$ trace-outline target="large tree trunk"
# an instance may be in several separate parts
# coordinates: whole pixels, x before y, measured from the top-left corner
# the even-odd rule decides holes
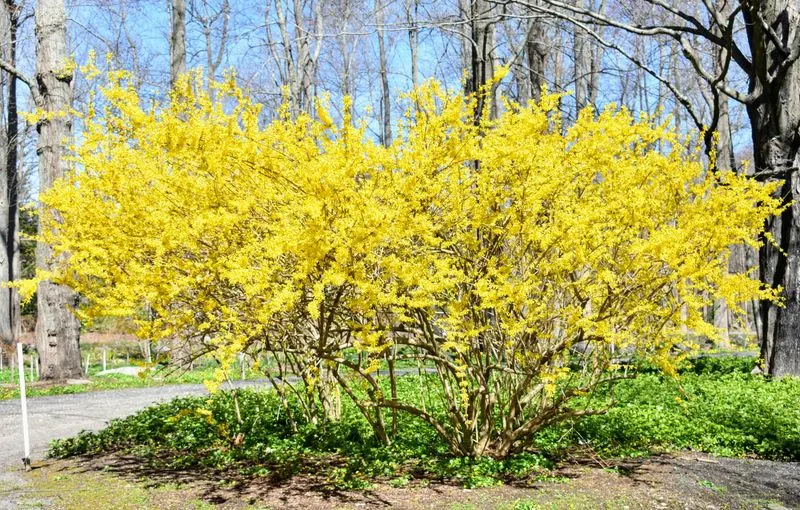
[[[494,53],[495,35],[494,4],[487,0],[471,0],[469,13],[470,17],[470,37],[471,47],[466,89],[466,94],[474,94],[479,92],[483,86],[492,80],[494,76]],[[480,118],[487,106],[491,109],[490,116],[497,116],[497,106],[495,102],[495,94],[490,92],[487,96],[479,93],[477,97],[476,120]]]
[[[5,156],[3,171],[4,175],[0,175],[0,229],[0,282],[4,283],[13,281],[19,277],[20,261],[18,223],[18,178],[17,171],[18,117],[16,96],[17,86],[17,77],[9,73],[2,80],[7,82],[7,97],[2,98],[7,116],[3,141]],[[20,331],[20,304],[17,288],[1,288],[0,293],[0,341],[8,345],[16,342]],[[16,66],[16,43],[19,18],[19,7],[11,0],[6,0],[7,21],[6,50],[3,56],[12,66]]]
[[[171,0],[170,56],[170,86],[174,87],[180,75],[186,72],[187,66],[186,43],[186,8],[184,0]],[[190,345],[186,342],[175,340],[170,344],[171,364],[181,368],[189,368],[192,358]],[[211,51],[209,46],[208,50],[210,55]]]
[[[186,72],[187,63],[186,52],[186,9],[184,0],[171,0],[171,20],[170,43],[170,86],[174,87],[176,80],[181,74]]]
[[[768,242],[760,249],[760,278],[772,286],[783,288],[784,308],[764,301],[760,304],[761,326],[761,354],[764,360],[766,372],[774,376],[800,375],[800,269],[798,258],[800,254],[800,167],[800,66],[797,62],[781,71],[780,66],[788,56],[775,48],[759,23],[748,25],[748,36],[758,79],[751,81],[751,88],[761,87],[762,91],[757,101],[748,105],[748,113],[751,123],[756,175],[765,180],[778,180],[781,184],[776,192],[790,205],[781,215],[768,221],[767,230],[774,238],[777,247]],[[800,26],[800,6],[793,0],[760,1],[761,15],[784,42],[796,40]],[[760,5],[751,5],[748,9],[758,9]]]
[[[39,108],[54,115],[49,115],[39,121],[37,128],[39,135],[39,181],[41,190],[47,190],[54,181],[63,175],[66,165],[64,159],[64,140],[69,136],[71,128],[70,118],[72,73],[67,70],[66,31],[66,17],[64,0],[39,0],[35,12],[36,52],[36,80],[39,91]],[[44,281],[38,286],[38,318],[36,328],[36,344],[41,362],[41,378],[51,380],[78,378],[82,375],[79,346],[80,325],[72,310],[78,305],[78,296],[67,287]],[[52,249],[47,245],[40,242],[37,246],[37,267],[47,271],[53,264]]]
[[[583,108],[590,104],[592,92],[592,64],[591,45],[588,34],[579,26],[573,24],[573,58],[574,64],[573,71],[574,87],[575,89],[574,94],[576,106],[576,117]],[[585,9],[584,0],[577,0],[575,5]]]
[[[529,28],[525,43],[525,49],[527,58],[528,76],[528,80],[530,91],[530,98],[537,103],[541,98],[542,87],[545,83],[545,64],[548,52],[548,47],[545,41],[545,27],[544,22],[541,18],[533,17],[529,22]]]

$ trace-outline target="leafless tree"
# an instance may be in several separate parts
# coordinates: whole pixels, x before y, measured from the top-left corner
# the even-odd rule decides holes
[[[268,0],[266,13],[268,18],[274,13],[274,24],[277,25],[279,42],[273,43],[272,20],[267,19],[266,30],[273,61],[279,71],[280,85],[288,87],[290,105],[294,116],[303,111],[311,112],[315,91],[314,87],[318,71],[319,54],[322,48],[322,10],[323,2],[314,0]]]
[[[765,301],[759,306],[761,351],[767,373],[774,375],[800,374],[800,233],[800,204],[796,200],[800,182],[800,68],[797,61],[800,56],[800,4],[793,0],[702,0],[698,3],[674,0],[643,0],[654,15],[642,21],[604,13],[592,7],[559,0],[542,0],[542,3],[521,2],[533,11],[560,17],[590,31],[597,27],[611,28],[641,37],[652,37],[675,42],[695,74],[715,97],[723,95],[745,106],[750,123],[754,154],[755,178],[779,183],[777,194],[788,204],[783,214],[770,220],[766,226],[775,243],[765,242],[759,253],[760,277],[765,284],[783,289],[784,307]],[[698,118],[695,123],[706,125],[711,132],[719,129],[722,101],[713,101],[715,107],[709,124]],[[699,49],[700,45],[718,48],[720,58],[710,63]],[[673,83],[665,83],[683,105],[688,103],[683,93]],[[738,73],[744,77],[743,87],[737,87],[733,79]],[[620,49],[611,41],[605,41],[605,46]]]
[[[0,77],[0,110],[7,114],[0,133],[0,156],[4,156],[0,162],[2,169],[0,181],[0,282],[11,282],[19,278],[21,269],[19,236],[18,145],[17,77],[9,72],[3,72]],[[15,344],[20,332],[20,300],[16,289],[7,287],[0,291],[0,341],[6,344]],[[16,47],[21,8],[14,0],[6,0],[2,17],[2,58],[12,66],[16,65]]]
[[[213,81],[224,58],[229,34],[229,28],[231,9],[229,0],[222,0],[218,5],[214,5],[208,0],[190,0],[189,7],[189,17],[198,24],[202,34],[206,59],[205,65],[207,78]]]

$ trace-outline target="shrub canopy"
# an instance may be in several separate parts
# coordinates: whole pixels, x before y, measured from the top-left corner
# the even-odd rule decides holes
[[[509,103],[502,117],[474,122],[475,99],[448,92],[432,81],[411,93],[398,137],[390,147],[379,146],[367,137],[368,127],[345,115],[342,124],[334,123],[323,101],[315,117],[282,115],[263,127],[261,111],[229,80],[204,88],[201,76],[186,76],[165,105],[146,106],[118,72],[102,90],[102,105],[87,115],[82,143],[74,148],[75,171],[42,196],[44,235],[62,261],[56,275],[46,275],[72,287],[88,299],[85,315],[107,314],[139,317],[139,334],[148,339],[189,338],[198,349],[215,353],[224,373],[239,351],[264,347],[305,380],[308,412],[335,417],[335,401],[342,390],[355,400],[380,437],[388,441],[386,413],[410,412],[431,424],[456,453],[504,455],[521,447],[539,428],[565,417],[597,411],[571,407],[572,399],[616,378],[616,355],[648,358],[669,369],[672,349],[685,341],[687,330],[714,338],[718,333],[704,320],[703,309],[719,298],[740,314],[740,304],[755,299],[775,299],[775,292],[744,274],[728,274],[731,245],[756,244],[766,218],[780,210],[768,187],[732,173],[708,173],[690,142],[666,125],[612,106],[600,113],[586,108],[572,127],[562,127],[554,95],[528,107]],[[407,359],[435,366],[441,392],[430,397],[446,402],[446,420],[396,397],[394,361]],[[388,360],[389,375],[375,370]]]

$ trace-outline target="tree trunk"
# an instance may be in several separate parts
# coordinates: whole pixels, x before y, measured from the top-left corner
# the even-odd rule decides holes
[[[752,131],[756,176],[764,180],[777,180],[781,183],[776,193],[791,205],[779,216],[768,220],[766,227],[780,249],[768,242],[760,250],[760,278],[766,283],[783,289],[784,308],[765,302],[760,303],[761,329],[760,333],[761,351],[767,373],[774,376],[800,375],[800,269],[798,258],[800,254],[800,182],[800,67],[797,62],[781,71],[780,66],[788,56],[775,47],[761,25],[756,23],[748,27],[748,36],[758,79],[751,79],[751,89],[761,88],[762,92],[756,101],[747,105]],[[787,43],[800,40],[800,8],[794,0],[773,0],[746,7],[750,9],[760,9],[761,16],[768,21],[780,39]]]
[[[71,127],[70,117],[72,72],[66,68],[67,55],[66,46],[66,17],[64,0],[39,0],[35,13],[36,53],[36,80],[39,90],[39,108],[50,114],[38,122],[39,143],[37,149],[39,156],[39,174],[40,190],[47,190],[54,181],[63,175],[66,166],[63,141],[70,135]],[[38,303],[38,316],[36,328],[36,344],[40,359],[41,380],[59,380],[82,377],[81,357],[79,349],[80,325],[72,310],[78,305],[78,296],[68,288],[48,281],[40,282],[37,293]],[[47,245],[40,242],[37,246],[37,267],[43,270],[51,269],[53,262],[52,249]]]
[[[589,75],[587,78],[588,98],[589,103],[595,106],[597,105],[598,96],[600,88],[600,78],[602,70],[602,64],[604,47],[596,42],[592,37],[587,37],[585,42],[589,45],[586,51],[588,55],[589,63],[588,67]],[[605,37],[605,27],[599,26],[594,29],[601,37]],[[606,7],[606,1],[600,1],[599,12],[605,15]]]
[[[379,71],[381,83],[381,105],[380,109],[382,124],[381,142],[387,147],[391,145],[392,141],[391,106],[390,93],[388,75],[388,65],[385,46],[384,12],[385,6],[382,1],[378,0],[375,4],[379,54]]]
[[[460,63],[462,73],[469,73],[471,66],[472,51],[471,32],[472,15],[471,0],[458,0],[460,26],[458,27],[461,45],[460,52]],[[465,90],[469,85],[465,82]]]
[[[492,80],[494,76],[494,48],[495,40],[494,33],[493,4],[486,0],[472,0],[470,4],[470,40],[471,44],[470,57],[466,87],[466,94],[477,94],[484,85]],[[489,93],[488,97],[478,94],[477,98],[476,121],[480,118],[487,104],[491,108],[490,115],[495,116],[497,111],[494,99],[495,94]]]
[[[411,64],[411,80],[412,88],[416,88],[419,83],[418,58],[419,36],[419,29],[417,28],[418,16],[419,0],[406,0],[406,16],[408,27],[408,33]]]
[[[576,109],[575,113],[576,119],[579,112],[590,103],[592,63],[590,42],[586,33],[581,27],[573,24],[573,75],[575,91],[575,97]],[[581,8],[585,7],[583,0],[577,0],[576,5]]]
[[[173,88],[179,75],[185,73],[187,65],[186,52],[186,9],[184,0],[171,0],[171,20],[170,43],[170,86]]]
[[[545,41],[545,27],[542,19],[534,17],[529,21],[530,25],[525,43],[530,91],[530,98],[537,103],[541,98],[542,87],[545,83],[545,63],[548,51]]]
[[[170,85],[173,89],[181,74],[185,73],[187,68],[186,43],[186,8],[184,0],[171,0],[170,59]],[[172,341],[170,347],[170,363],[174,366],[181,368],[186,368],[190,365],[192,358],[192,349],[188,342]],[[211,54],[210,45],[207,49],[210,56]],[[211,68],[207,72],[212,73]],[[211,57],[208,62],[211,63]],[[208,78],[211,79],[211,73]]]
[[[716,124],[717,139],[715,144],[716,150],[716,169],[722,171],[728,171],[734,168],[734,156],[731,137],[730,120],[728,97],[723,94],[716,95],[718,112]],[[714,302],[714,325],[720,333],[723,347],[730,347],[730,321],[728,305],[724,300],[720,299]],[[727,50],[719,46],[714,46],[712,52],[714,60],[714,68],[717,75],[724,76],[724,69],[727,56]],[[733,255],[728,270],[734,273],[737,269],[738,257]],[[719,28],[714,28],[714,33],[721,36]],[[734,246],[731,250],[741,250],[742,246]],[[727,85],[726,81],[723,77],[722,84]],[[725,4],[721,7],[729,10]]]
[[[7,82],[7,98],[3,98],[7,115],[4,137],[5,165],[3,169],[5,176],[0,176],[0,215],[0,245],[0,282],[11,282],[19,277],[20,261],[18,225],[18,167],[17,163],[18,125],[18,118],[16,94],[17,88],[17,77],[9,73],[3,77]],[[14,288],[2,288],[0,292],[0,341],[8,345],[15,343],[20,334],[20,305],[18,291]],[[8,17],[7,36],[7,51],[3,56],[12,66],[16,66],[16,47],[19,18],[19,8],[12,0],[6,0],[6,8]]]

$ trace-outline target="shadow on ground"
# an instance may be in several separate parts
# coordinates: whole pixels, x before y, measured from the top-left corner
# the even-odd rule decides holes
[[[323,475],[314,475],[337,460],[321,459],[317,470],[312,462],[299,466],[265,466],[261,476],[248,474],[245,469],[165,468],[166,459],[149,459],[145,462],[139,457],[120,454],[70,460],[62,469],[88,474],[102,472],[139,485],[150,492],[170,488],[188,491],[186,496],[226,508],[242,508],[252,505],[281,508],[312,509],[321,508],[453,508],[454,504],[476,509],[491,508],[513,509],[516,501],[532,502],[527,508],[536,508],[540,505],[550,508],[633,508],[679,509],[738,508],[752,509],[800,507],[800,464],[749,459],[726,459],[691,453],[664,455],[643,459],[602,460],[591,456],[571,457],[552,473],[551,481],[521,481],[500,487],[468,490],[443,480],[415,480],[403,489],[379,482],[360,490],[343,490],[336,488]]]

